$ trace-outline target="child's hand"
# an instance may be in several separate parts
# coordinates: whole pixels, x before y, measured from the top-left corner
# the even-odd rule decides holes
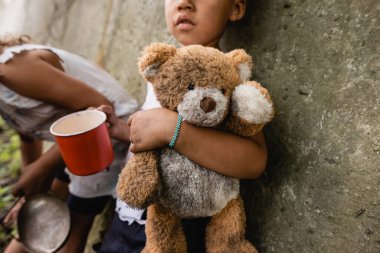
[[[25,201],[25,198],[23,197],[18,198],[16,201],[4,218],[2,222],[5,227],[10,227],[17,222],[17,217],[20,210]]]
[[[107,115],[107,121],[109,129],[110,136],[116,138],[120,140],[129,142],[130,141],[130,137],[129,132],[130,131],[129,126],[126,121],[123,120],[117,117],[117,115],[116,115],[113,107],[108,105],[103,105],[95,109],[102,111]]]
[[[48,192],[50,186],[55,174],[54,170],[51,170],[43,166],[37,161],[28,165],[24,168],[23,172],[17,182],[13,186],[11,191],[14,196],[25,196],[27,197],[34,194]]]
[[[171,139],[174,131],[177,120],[177,113],[167,109],[161,108],[157,108],[136,112],[135,114],[131,115],[127,122],[130,127],[130,139],[131,143],[130,150],[132,152],[139,152],[167,146]]]

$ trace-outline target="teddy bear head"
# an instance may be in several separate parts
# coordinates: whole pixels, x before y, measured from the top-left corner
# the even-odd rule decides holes
[[[230,105],[231,97],[236,86],[237,86],[249,78],[251,74],[252,61],[250,56],[240,49],[232,51],[226,54],[214,48],[206,47],[199,45],[193,45],[177,49],[177,48],[171,45],[160,43],[155,43],[145,48],[143,54],[138,63],[140,72],[145,79],[153,85],[154,91],[157,99],[163,107],[176,111],[183,116],[183,119],[190,123],[201,126],[208,127],[214,127],[221,123],[228,113]]]

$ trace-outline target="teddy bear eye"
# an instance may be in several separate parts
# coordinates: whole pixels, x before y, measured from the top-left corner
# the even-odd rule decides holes
[[[227,91],[226,89],[221,89],[222,94],[225,95]]]
[[[188,90],[194,90],[194,84],[190,83],[188,86]]]

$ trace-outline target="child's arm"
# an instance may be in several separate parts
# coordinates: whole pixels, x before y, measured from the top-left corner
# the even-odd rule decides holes
[[[197,127],[183,121],[177,141],[174,147],[176,150],[195,162],[207,168],[228,176],[240,178],[256,178],[261,175],[265,169],[267,161],[267,151],[264,136],[262,132],[250,137],[240,137],[236,135],[213,129]],[[131,116],[128,122],[130,124],[131,146],[130,148],[132,152],[138,152],[155,148],[167,146],[172,138],[177,119],[177,113],[166,109],[161,108],[137,112]]]
[[[35,50],[33,51],[26,51],[14,56],[11,60],[4,64],[0,64],[0,80],[5,86],[26,97],[38,100],[75,111],[85,109],[92,106],[99,106],[103,104],[111,105],[110,101],[94,89],[81,81],[73,78],[65,73],[62,69],[59,58],[52,52],[45,50]]]
[[[55,176],[55,172],[65,167],[63,160],[56,145],[55,145],[46,152],[38,159],[25,167],[21,176],[12,189],[12,194],[16,196],[24,195],[28,196],[36,193],[45,192],[50,189],[50,185]]]

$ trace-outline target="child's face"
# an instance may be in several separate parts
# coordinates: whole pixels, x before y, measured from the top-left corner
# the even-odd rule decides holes
[[[227,25],[228,21],[235,21],[242,18],[245,12],[246,0],[165,0],[165,10],[166,22],[169,30],[179,43],[184,46],[194,44],[199,44],[219,48],[219,42]]]

